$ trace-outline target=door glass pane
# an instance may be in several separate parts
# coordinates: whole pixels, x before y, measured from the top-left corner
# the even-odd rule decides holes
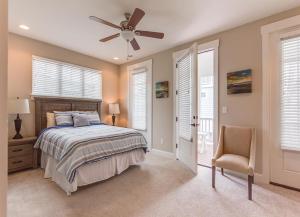
[[[213,156],[213,142],[214,131],[213,133],[214,125],[214,116],[213,118],[214,110],[214,50],[198,53],[198,86],[199,84],[198,93],[198,115],[199,113],[198,121],[199,125],[198,130],[198,164],[207,166],[211,166],[211,159]]]

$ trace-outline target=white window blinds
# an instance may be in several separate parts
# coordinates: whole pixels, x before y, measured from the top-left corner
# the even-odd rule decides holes
[[[282,52],[281,57],[281,66],[282,64],[281,73],[281,107],[281,146],[283,149],[298,150],[300,151],[300,37],[293,37],[295,38],[283,39],[281,41],[281,48]]]
[[[93,69],[88,68],[61,62],[39,57],[33,56],[32,61],[32,95],[37,96],[65,97],[83,98],[92,99],[102,99],[102,76],[101,72]]]
[[[146,92],[147,86],[146,73],[146,69],[143,69],[133,73],[132,76],[132,127],[135,129],[142,130],[146,131],[146,123],[147,97],[147,90]]]
[[[179,137],[180,137],[187,140],[191,140],[192,136],[191,120],[192,112],[192,82],[191,78],[192,74],[192,57],[189,53],[189,55],[187,55],[177,62],[178,90],[178,125]]]

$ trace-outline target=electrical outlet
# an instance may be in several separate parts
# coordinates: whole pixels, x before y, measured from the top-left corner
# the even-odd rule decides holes
[[[162,137],[160,140],[161,145],[165,144],[164,143],[164,139]]]
[[[222,109],[222,113],[225,114],[228,112],[227,107],[228,106],[223,106]]]

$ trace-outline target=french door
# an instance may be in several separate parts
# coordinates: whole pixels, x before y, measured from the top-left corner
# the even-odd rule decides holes
[[[174,57],[175,61],[175,70],[176,98],[175,102],[176,110],[176,136],[177,158],[181,161],[195,173],[197,173],[197,142],[198,138],[197,131],[198,126],[197,105],[197,92],[198,94],[197,85],[197,48],[195,44],[191,48],[175,53]]]
[[[271,129],[270,172],[270,181],[279,184],[300,189],[300,107],[300,31],[293,32],[275,34],[272,39],[273,48],[274,54],[273,59],[275,63],[273,67],[273,72],[271,90],[271,113],[270,111]]]

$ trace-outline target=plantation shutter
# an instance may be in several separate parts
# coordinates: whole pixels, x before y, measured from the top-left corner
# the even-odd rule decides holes
[[[178,124],[179,137],[190,141],[192,138],[191,117],[192,115],[192,79],[191,81],[192,73],[192,58],[191,54],[184,56],[182,59],[177,62],[178,84]]]
[[[132,127],[135,129],[146,131],[146,128],[147,100],[147,92],[146,90],[147,86],[146,73],[146,69],[143,68],[136,71],[132,74]]]
[[[282,149],[299,150],[300,152],[300,37],[293,37],[295,38],[281,39],[281,47],[282,51],[281,62],[282,66],[281,71],[281,103],[280,107],[281,111],[281,145]]]
[[[44,58],[34,56],[32,59],[32,95],[37,96],[62,97],[78,98],[95,99],[102,99],[102,74],[97,70],[66,63],[52,60]]]

